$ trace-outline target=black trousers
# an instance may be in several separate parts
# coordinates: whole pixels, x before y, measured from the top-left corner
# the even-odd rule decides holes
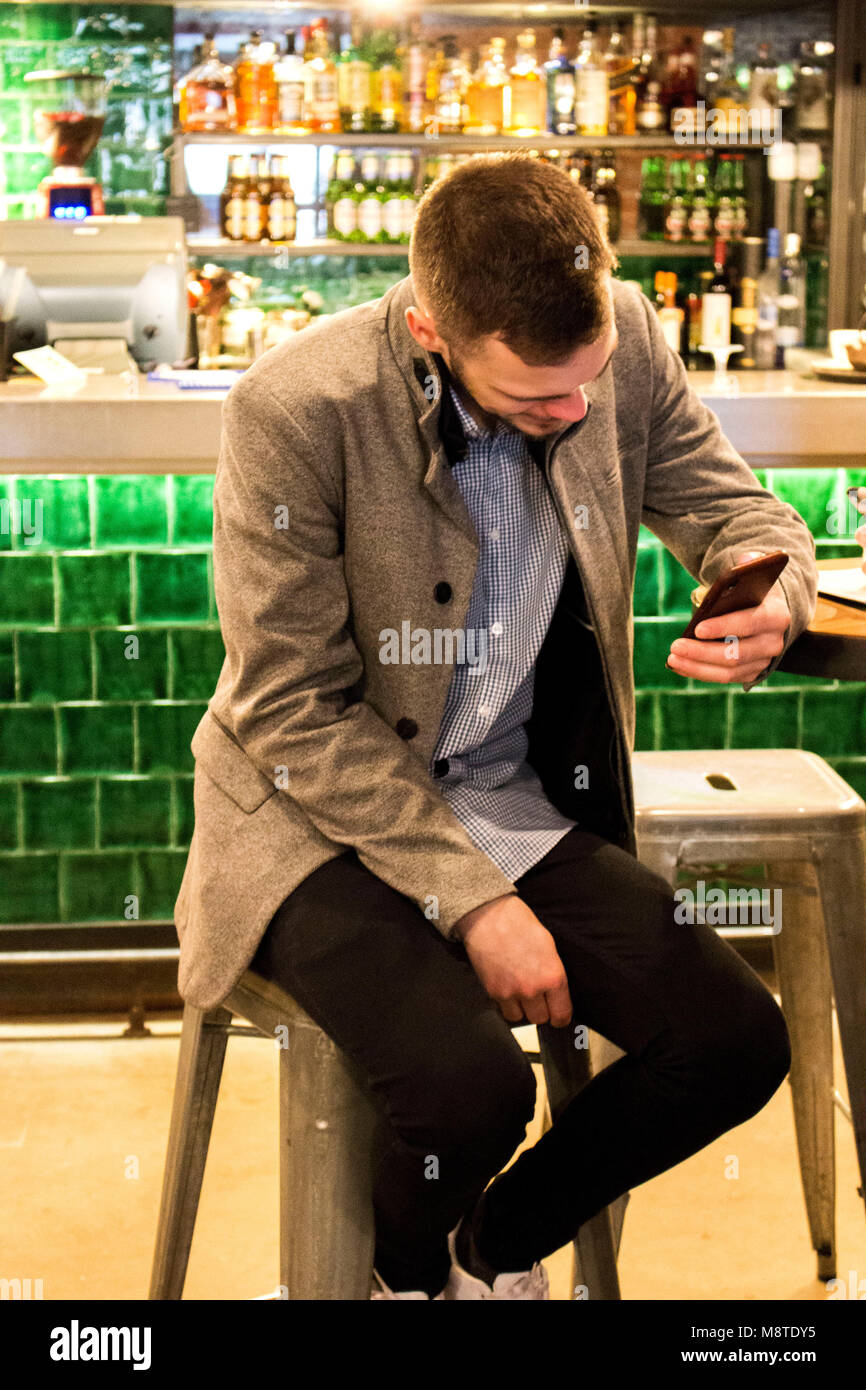
[[[551,1129],[503,1173],[535,1112],[535,1075],[510,1026],[483,988],[460,942],[447,942],[413,902],[368,872],[352,849],[323,865],[296,888],[272,918],[251,967],[286,987],[310,1015],[360,1067],[382,1109],[375,1174],[376,1268],[392,1289],[440,1292],[449,1277],[448,1234],[484,1193],[477,1243],[487,1263],[500,1270],[522,1270],[570,1242],[579,1226],[618,1196],[672,1167],[761,1110],[790,1068],[790,1043],[783,1014],[758,976],[709,925],[675,923],[673,894],[666,882],[616,845],[577,827],[516,882],[521,897],[550,931],[567,974],[574,1011],[569,1030],[585,1024],[620,1046],[626,1054],[598,1075],[567,1105]]]

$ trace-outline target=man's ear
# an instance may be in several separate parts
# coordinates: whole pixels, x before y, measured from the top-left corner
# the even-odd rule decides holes
[[[436,331],[435,325],[431,317],[422,309],[416,306],[408,306],[405,311],[406,322],[410,332],[417,342],[427,351],[433,353],[440,353],[445,345]]]

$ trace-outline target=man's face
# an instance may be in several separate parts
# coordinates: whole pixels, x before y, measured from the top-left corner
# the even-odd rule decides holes
[[[609,325],[596,340],[579,348],[563,363],[555,366],[533,366],[525,363],[497,337],[487,336],[467,354],[452,351],[437,335],[434,327],[428,337],[424,330],[433,323],[421,310],[411,310],[406,313],[410,329],[428,350],[439,352],[457,381],[472,398],[467,405],[482,425],[492,426],[498,418],[531,437],[543,438],[557,433],[586,416],[587,404],[584,388],[604,370],[618,342],[617,332],[611,312]]]

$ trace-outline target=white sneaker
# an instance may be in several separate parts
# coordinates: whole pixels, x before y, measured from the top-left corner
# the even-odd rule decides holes
[[[452,1270],[443,1295],[446,1300],[549,1300],[549,1284],[547,1272],[542,1263],[535,1263],[529,1271],[498,1274],[494,1280],[492,1287],[483,1280],[472,1275],[460,1264],[456,1251],[456,1240],[457,1226],[449,1235],[449,1250],[452,1261]]]
[[[406,1291],[396,1292],[390,1289],[374,1268],[373,1275],[373,1289],[370,1296],[370,1300],[422,1300],[431,1301],[428,1294],[422,1291]],[[434,1297],[433,1301],[445,1301],[445,1289]]]

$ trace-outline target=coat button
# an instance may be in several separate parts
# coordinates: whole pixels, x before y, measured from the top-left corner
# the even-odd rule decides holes
[[[407,740],[413,738],[418,732],[418,724],[413,720],[406,717],[401,717],[396,723],[395,730],[401,738]]]
[[[434,776],[438,778],[444,777],[449,772],[449,761],[446,757],[435,760],[433,767]]]
[[[442,604],[447,603],[452,598],[452,590],[451,585],[444,581],[440,581],[435,587],[434,594],[436,601]]]

